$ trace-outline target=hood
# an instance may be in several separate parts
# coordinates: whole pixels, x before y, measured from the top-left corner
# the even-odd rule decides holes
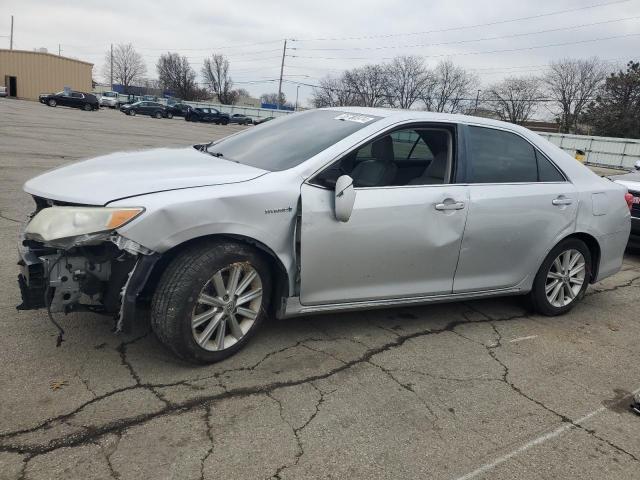
[[[236,183],[251,180],[267,173],[267,171],[215,157],[191,147],[176,149],[156,149],[144,151],[115,153],[68,165],[49,171],[26,182],[23,189],[28,193],[44,198],[73,203],[95,205],[104,205],[115,200],[149,193],[202,186]]]

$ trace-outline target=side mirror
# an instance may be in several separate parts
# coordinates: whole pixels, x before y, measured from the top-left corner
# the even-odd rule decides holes
[[[636,161],[634,165],[634,169],[637,171],[640,171],[640,160],[639,160],[637,161]]]
[[[356,193],[353,184],[353,179],[348,175],[342,175],[337,179],[335,187],[335,216],[338,221],[347,222],[352,214]]]

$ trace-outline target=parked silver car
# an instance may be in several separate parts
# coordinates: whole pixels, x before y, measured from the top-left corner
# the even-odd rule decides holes
[[[625,187],[601,178],[541,137],[519,126],[480,118],[423,112],[357,108],[311,110],[283,117],[212,143],[185,148],[111,154],[53,170],[26,182],[24,189],[34,197],[37,207],[25,229],[21,250],[23,308],[48,308],[54,312],[88,309],[115,313],[119,330],[127,330],[135,320],[136,302],[150,298],[153,328],[160,339],[179,356],[195,362],[216,362],[241,348],[269,314],[281,318],[297,315],[527,293],[532,305],[542,315],[558,315],[571,309],[583,296],[589,284],[618,272],[631,226]]]
[[[120,105],[119,95],[117,92],[109,91],[107,92],[103,92],[99,98],[99,102],[100,106],[112,108],[119,109]]]

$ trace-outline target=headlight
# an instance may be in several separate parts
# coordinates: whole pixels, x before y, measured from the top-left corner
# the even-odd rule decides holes
[[[143,208],[78,207],[77,207],[50,207],[42,210],[30,221],[25,230],[26,237],[42,241],[47,241],[76,236],[114,230],[126,224],[143,212]]]

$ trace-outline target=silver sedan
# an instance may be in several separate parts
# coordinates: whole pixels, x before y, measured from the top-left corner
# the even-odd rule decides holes
[[[137,319],[136,308],[142,300],[151,302],[152,326],[158,337],[180,357],[197,362],[215,362],[241,349],[268,316],[281,317],[506,295],[525,295],[533,308],[543,315],[559,315],[571,309],[584,295],[588,285],[619,271],[630,228],[629,200],[625,187],[599,177],[535,133],[515,125],[473,117],[410,111],[357,108],[336,108],[310,111],[282,117],[215,142],[191,147],[111,154],[53,170],[27,182],[23,188],[35,198],[37,208],[26,226],[20,248],[22,308],[48,308],[53,314],[86,308],[115,316],[117,329],[127,331]]]

